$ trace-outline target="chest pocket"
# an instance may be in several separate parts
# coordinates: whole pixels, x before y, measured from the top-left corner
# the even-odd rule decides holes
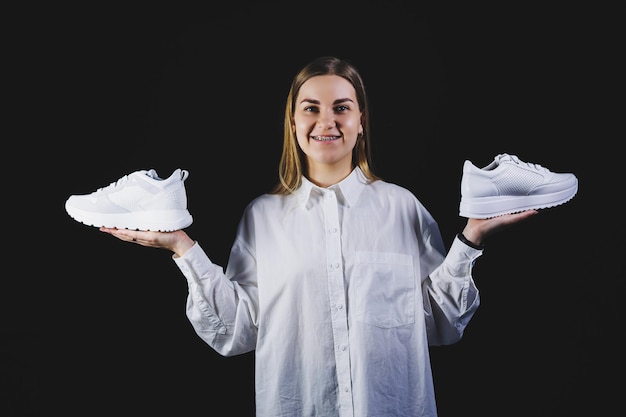
[[[383,328],[389,328],[412,324],[415,319],[415,280],[412,256],[397,253],[363,252],[356,252],[355,273],[351,280],[350,289],[354,312],[358,321]]]

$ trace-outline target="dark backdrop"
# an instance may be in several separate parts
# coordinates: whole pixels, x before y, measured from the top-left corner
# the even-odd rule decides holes
[[[41,8],[6,14],[13,23],[5,52],[6,87],[13,92],[5,118],[14,129],[5,135],[5,271],[2,278],[1,413],[6,416],[197,415],[253,415],[253,355],[222,358],[196,337],[184,314],[187,285],[167,252],[126,244],[70,219],[63,207],[68,195],[90,192],[138,169],[155,168],[163,177],[179,167],[191,171],[186,184],[194,224],[187,230],[217,263],[224,266],[244,204],[274,185],[281,148],[283,106],[293,74],[318,55],[334,55],[351,60],[361,71],[370,95],[375,171],[387,180],[410,188],[435,216],[448,245],[465,222],[458,215],[461,168],[465,158],[484,166],[502,151],[579,177],[579,193],[573,200],[492,238],[474,270],[483,303],[460,343],[431,350],[440,417],[468,415],[530,416],[611,415],[621,404],[624,366],[622,328],[623,269],[622,162],[617,146],[623,139],[623,9],[545,2],[536,5],[466,5],[420,7],[399,1],[300,4],[279,1],[186,8],[181,6]]]

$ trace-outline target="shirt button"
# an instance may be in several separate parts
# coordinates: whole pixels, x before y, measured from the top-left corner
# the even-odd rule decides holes
[[[341,304],[339,304],[338,307],[339,310],[342,310],[343,309],[343,305]]]

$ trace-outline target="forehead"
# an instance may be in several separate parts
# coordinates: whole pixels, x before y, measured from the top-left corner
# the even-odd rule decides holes
[[[338,98],[349,98],[356,101],[356,93],[354,88],[348,80],[336,75],[322,75],[312,77],[302,84],[298,95],[299,99],[303,99],[307,98],[311,99],[322,100],[326,99],[330,100],[334,100]]]

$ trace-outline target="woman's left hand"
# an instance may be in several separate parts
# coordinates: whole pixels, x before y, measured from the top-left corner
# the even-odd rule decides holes
[[[462,232],[466,239],[478,246],[482,245],[487,238],[493,234],[538,214],[538,210],[527,210],[527,211],[499,216],[487,219],[481,219],[469,218],[463,232]]]

